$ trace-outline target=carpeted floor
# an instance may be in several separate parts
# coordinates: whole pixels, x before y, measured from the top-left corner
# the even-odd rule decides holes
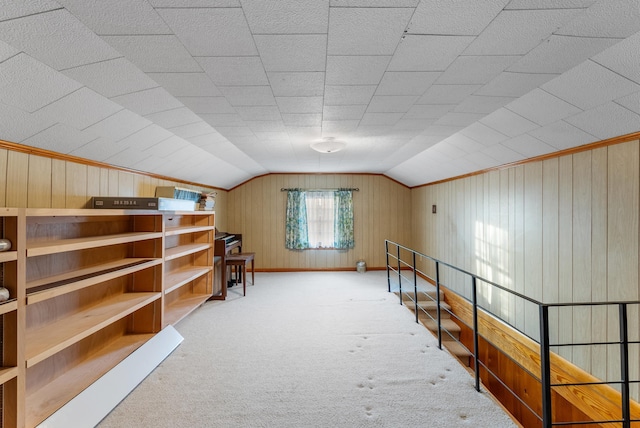
[[[278,427],[511,427],[516,426],[488,396],[473,389],[473,379],[448,352],[437,349],[437,340],[414,320],[413,315],[399,304],[396,296],[386,291],[386,272],[369,272],[362,274],[354,272],[286,273],[257,273],[255,286],[248,285],[247,297],[241,297],[241,287],[232,287],[227,302],[208,302],[175,327],[186,339],[159,367],[101,422],[100,427]]]

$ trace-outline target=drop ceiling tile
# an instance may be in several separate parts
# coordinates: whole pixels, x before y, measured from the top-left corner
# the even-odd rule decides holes
[[[457,112],[489,114],[513,101],[515,97],[491,96],[483,96],[471,95],[457,105],[453,111]]]
[[[342,106],[324,106],[323,113],[323,120],[328,121],[361,120],[367,108],[367,105],[344,105]]]
[[[147,119],[164,128],[170,128],[200,121],[202,119],[187,107],[180,107],[174,109],[153,113],[145,116]]]
[[[433,124],[435,121],[435,119],[407,119],[405,114],[403,118],[394,125],[394,129],[401,130],[410,130],[421,131],[425,129],[429,125]]]
[[[366,8],[330,8],[329,17],[329,33],[327,55],[392,55],[396,49],[413,12],[413,8],[378,8],[368,7]]]
[[[100,94],[108,98],[132,92],[153,88],[159,85],[129,61],[123,57],[114,59],[80,66],[64,70],[63,73],[70,78],[76,80]]]
[[[587,61],[542,86],[542,89],[584,110],[600,105],[612,100],[640,90],[640,85],[625,78],[592,61]]]
[[[560,121],[538,128],[528,133],[538,139],[543,141],[559,150],[563,150],[582,145],[592,143],[598,140],[598,138],[581,130],[561,119]]]
[[[472,85],[479,84],[483,85],[489,82],[511,65],[518,60],[519,56],[502,56],[498,55],[494,56],[461,56],[456,59],[446,71],[442,73],[435,83],[439,85],[446,85],[450,84],[461,85]]]
[[[24,145],[40,148],[66,154],[96,138],[96,136],[87,132],[83,132],[64,124],[59,123],[47,128],[28,138],[19,142]]]
[[[245,127],[246,125],[239,115],[236,113],[221,113],[219,114],[198,114],[201,118],[221,132],[222,127]]]
[[[425,92],[440,75],[440,72],[389,72],[385,72],[376,91],[376,95],[420,95]]]
[[[485,146],[470,138],[460,133],[456,133],[442,142],[453,146],[467,153],[472,153],[479,152],[485,148]]]
[[[142,116],[158,112],[172,109],[182,107],[182,103],[162,88],[154,88],[110,98],[115,102],[132,111]]]
[[[183,96],[223,96],[219,89],[213,83],[207,74],[203,72],[195,73],[178,73],[173,72],[169,73],[147,73],[147,75],[174,96],[178,97]]]
[[[413,105],[418,98],[417,96],[396,96],[374,95],[367,109],[367,112],[390,113],[406,113]]]
[[[327,43],[327,39],[326,35],[305,34],[306,35],[263,35],[255,34],[254,39],[261,57],[265,70],[269,72],[276,71],[292,72],[293,71],[308,72],[318,71],[323,72],[325,68]]]
[[[221,135],[231,140],[234,137],[256,137],[253,131],[247,127],[241,126],[233,127],[235,126],[219,126],[215,128]]]
[[[505,108],[502,108],[480,120],[484,124],[510,137],[514,137],[528,132],[538,127],[538,125],[520,116]]]
[[[505,9],[550,9],[573,8],[587,8],[598,0],[511,0]]]
[[[508,136],[501,133],[479,122],[477,122],[467,127],[461,131],[461,135],[462,134],[486,146],[494,145],[504,141],[508,139]]]
[[[229,103],[225,97],[194,96],[195,97],[178,97],[178,100],[181,102],[193,112],[197,114],[232,114],[237,113],[233,106]]]
[[[452,104],[448,105],[429,105],[426,104],[422,105],[415,105],[410,108],[403,118],[406,119],[438,119],[446,114],[450,111],[456,106]]]
[[[290,126],[303,127],[307,126],[312,127],[320,126],[322,121],[322,114],[282,114],[282,119],[285,126]]]
[[[80,130],[84,129],[114,114],[123,108],[120,105],[85,87],[82,87],[76,91],[40,109],[36,114],[41,117],[45,117],[56,122],[61,122]]]
[[[329,9],[329,0],[281,0],[274,2],[267,0],[243,1],[243,9],[252,34],[326,34],[328,25]]]
[[[143,71],[146,72],[202,72],[201,67],[189,53],[175,35],[132,35],[130,36],[102,36],[102,38]]]
[[[323,120],[322,125],[323,135],[327,134],[331,135],[337,133],[346,133],[351,132],[356,130],[360,122],[359,120]]]
[[[447,125],[460,126],[465,127],[477,121],[485,116],[484,114],[471,113],[449,112],[434,122],[437,125]]]
[[[252,56],[250,57],[202,57],[196,58],[204,70],[210,77],[216,86],[221,86],[268,85],[269,83],[259,56]]]
[[[147,152],[161,158],[166,158],[175,153],[179,150],[183,150],[189,145],[186,141],[181,138],[177,136],[173,136],[146,149],[145,152]]]
[[[80,88],[80,84],[37,61],[25,54],[21,53],[5,61],[0,64],[0,74],[4,78],[0,87],[0,101],[6,104],[28,112],[33,112],[55,101]]]
[[[103,35],[166,34],[171,32],[169,28],[149,3],[145,1],[128,1],[124,0],[114,1],[88,0],[59,0],[58,2],[79,19],[96,34]]]
[[[55,69],[60,70],[81,65],[119,57],[119,53],[86,27],[66,10],[61,9],[0,22],[0,39]]]
[[[126,168],[136,169],[139,164],[152,155],[147,152],[141,151],[131,147],[125,147],[123,150],[105,159],[104,162],[114,165]]]
[[[634,35],[609,48],[593,57],[593,61],[639,84],[640,84],[640,55],[634,55],[629,53],[634,52],[640,52],[640,31]]]
[[[472,36],[445,36],[409,34],[402,38],[397,48],[389,65],[388,71],[444,71],[469,45],[476,38]]]
[[[250,120],[246,121],[247,126],[254,132],[273,132],[286,130],[285,129],[284,125],[280,119],[276,120]]]
[[[454,2],[443,2],[439,0],[423,0],[416,9],[408,29],[409,33],[449,35],[479,35],[485,28],[500,12],[510,0],[494,0],[479,2],[472,0],[458,0]]]
[[[99,137],[76,149],[70,152],[71,155],[103,162],[108,158],[116,154],[121,151],[126,149],[126,147],[105,138]]]
[[[513,72],[536,73],[545,73],[560,74],[574,67],[596,54],[608,48],[618,42],[618,39],[600,38],[588,38],[556,35],[552,35],[543,43],[541,43],[521,58],[506,70]]]
[[[374,85],[363,85],[341,86],[326,85],[324,93],[324,101],[325,105],[349,105],[368,104],[370,101],[377,87]]]
[[[222,86],[220,90],[232,106],[244,106],[277,105],[270,86]]]
[[[465,156],[464,159],[465,159],[475,165],[477,169],[486,169],[494,167],[498,165],[498,161],[482,152],[475,152]]]
[[[528,158],[529,158],[546,154],[556,151],[556,148],[545,143],[527,134],[521,135],[501,143],[503,145]]]
[[[613,102],[609,102],[598,107],[573,116],[563,120],[601,139],[606,139],[638,131],[638,124],[640,124],[640,115],[634,113],[630,110]]]
[[[500,144],[496,144],[491,146],[484,149],[483,153],[488,156],[496,160],[498,165],[502,165],[523,160],[525,159],[525,156],[511,149]]]
[[[381,80],[387,67],[391,57],[387,56],[329,56],[327,59],[326,84],[331,85],[377,85]]]
[[[159,125],[152,124],[144,128],[119,141],[118,143],[123,146],[138,150],[144,150],[174,135],[173,134]]]
[[[385,126],[392,126],[396,124],[402,117],[404,113],[386,113],[366,112],[360,122],[360,126],[366,125]]]
[[[380,8],[393,7],[407,7],[412,8],[417,6],[420,0],[330,0],[330,7],[376,7]]]
[[[524,55],[548,38],[553,32],[583,12],[579,9],[546,9],[544,10],[505,10],[499,14],[465,51],[465,55]]]
[[[199,147],[212,153],[214,153],[224,145],[228,144],[228,140],[218,133],[214,132],[215,133],[206,134],[188,138],[187,141]]]
[[[7,20],[40,13],[57,9],[60,9],[60,4],[51,0],[41,0],[25,2],[20,2],[5,0],[1,1],[0,14],[0,21],[4,21]]]
[[[152,124],[149,120],[138,115],[128,110],[124,109],[96,123],[85,129],[85,131],[112,141],[119,141]]]
[[[453,84],[449,85],[434,84],[427,89],[417,102],[417,104],[457,104],[462,102],[474,92],[479,89],[482,85],[457,85]]]
[[[616,103],[628,109],[637,114],[640,114],[640,91],[632,94],[615,100],[615,104]]]
[[[214,129],[207,123],[203,121],[198,122],[179,126],[168,129],[169,131],[182,138],[187,139],[199,136],[213,133]]]
[[[614,2],[601,1],[597,2],[587,9],[585,12],[557,30],[556,34],[584,37],[626,38],[640,30],[640,9],[636,0],[618,0]]]
[[[323,109],[323,97],[319,96],[313,97],[275,97],[276,101],[281,113],[322,113]]]
[[[537,74],[523,73],[503,72],[473,94],[475,95],[486,96],[519,97],[529,92],[543,84],[558,76],[555,74]]]
[[[17,55],[17,54],[21,51],[7,44],[0,40],[0,63],[4,62],[4,61],[13,56]],[[3,81],[1,75],[0,78],[0,88],[3,84]]]
[[[218,7],[241,7],[240,0],[146,0],[152,5],[157,8],[172,7],[179,8],[195,8]]]
[[[446,139],[441,142],[433,146],[430,150],[431,154],[439,157],[440,159],[448,161],[455,159],[464,157],[467,153],[467,152],[447,143],[448,139]]]
[[[253,39],[241,8],[172,8],[170,9],[158,9],[158,12],[191,54],[195,56],[249,56],[258,55]]]
[[[32,115],[19,109],[0,103],[0,116],[3,120],[0,120],[0,134],[2,140],[18,143],[54,125],[54,121]],[[50,141],[51,147],[57,143]],[[48,148],[51,150],[55,150],[55,148]]]
[[[241,118],[247,121],[276,121],[281,119],[281,116],[277,106],[260,106],[252,107],[244,106],[242,107],[237,107],[236,109]]]
[[[268,74],[274,97],[295,97],[318,96],[322,96],[324,91],[325,73],[321,72],[271,72]]]
[[[547,125],[567,117],[581,112],[580,109],[548,93],[541,89],[536,89],[509,104],[507,108],[521,116],[526,118],[542,126]]]

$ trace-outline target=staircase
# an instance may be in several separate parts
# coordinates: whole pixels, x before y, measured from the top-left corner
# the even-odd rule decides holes
[[[460,361],[463,366],[469,367],[471,363],[471,354],[463,345],[459,343],[461,329],[459,325],[451,319],[450,311],[451,307],[445,301],[444,292],[440,292],[441,321],[442,331],[441,330],[442,345],[453,355]],[[431,291],[418,292],[418,321],[437,337],[437,315],[436,290],[429,290]],[[403,304],[413,313],[415,313],[414,292],[403,292]],[[398,291],[394,294],[398,295]]]

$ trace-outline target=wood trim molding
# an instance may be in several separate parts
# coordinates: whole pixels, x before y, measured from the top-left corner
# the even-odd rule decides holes
[[[320,176],[341,175],[368,176],[379,176],[384,177],[391,181],[408,189],[412,188],[384,174],[376,173],[351,173],[347,172],[343,173],[333,173],[311,172],[270,172],[270,173],[259,175],[251,178],[227,190],[232,191],[247,184],[252,181],[260,178],[272,175],[316,175]]]
[[[636,132],[579,146],[518,161],[465,174],[411,187],[411,189],[415,189],[444,183],[482,174],[489,172],[502,170],[529,163],[542,161],[574,154],[586,151],[594,150],[600,148],[636,140],[640,140],[640,131]]]
[[[153,178],[164,180],[216,190],[226,191],[227,190],[214,186],[161,175],[113,165],[67,154],[63,154],[45,149],[27,146],[3,140],[0,140],[0,147],[8,150],[54,159],[76,163],[96,167],[109,169],[147,176]]]

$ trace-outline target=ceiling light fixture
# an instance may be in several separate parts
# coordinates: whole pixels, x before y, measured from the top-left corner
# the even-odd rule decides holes
[[[315,150],[321,153],[331,153],[339,151],[346,147],[346,143],[342,141],[337,140],[333,137],[326,137],[319,141],[311,144],[310,147]]]

